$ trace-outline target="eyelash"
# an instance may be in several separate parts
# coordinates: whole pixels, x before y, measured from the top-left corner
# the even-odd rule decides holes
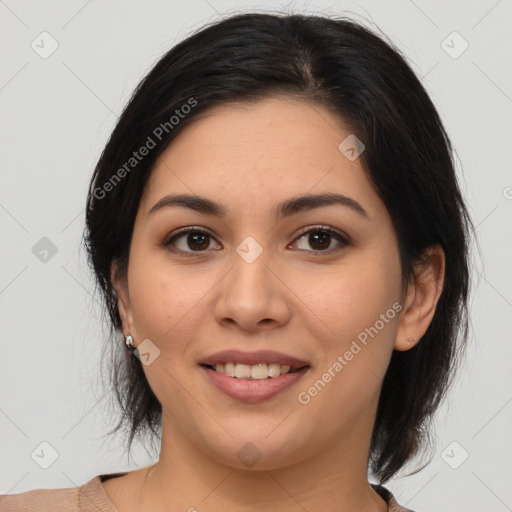
[[[324,250],[312,250],[298,249],[301,251],[311,252],[311,253],[320,255],[325,254],[330,254],[339,250],[343,247],[350,244],[348,236],[328,226],[320,225],[316,226],[308,227],[300,231],[299,233],[292,243],[294,243],[305,235],[312,233],[320,233],[327,234],[331,236],[341,243],[341,248],[340,246]],[[172,252],[188,257],[203,255],[207,252],[207,250],[195,251],[185,251],[178,249],[170,249],[170,246],[178,239],[183,236],[191,233],[205,235],[214,239],[213,235],[198,227],[192,226],[191,227],[183,228],[166,238],[162,244],[164,247]]]

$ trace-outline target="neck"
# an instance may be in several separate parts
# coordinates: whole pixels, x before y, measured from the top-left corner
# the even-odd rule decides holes
[[[164,419],[162,425],[162,442],[160,459],[148,473],[143,486],[139,510],[151,510],[155,512],[170,510],[164,504],[174,504],[173,510],[219,512],[232,509],[242,512],[262,511],[263,507],[284,512],[295,512],[300,509],[332,511],[347,510],[364,510],[368,512],[384,512],[388,509],[385,501],[372,489],[367,479],[367,456],[371,431],[361,432],[361,425],[354,425],[353,431],[358,437],[358,442],[348,436],[349,442],[340,442],[335,446],[330,446],[310,457],[286,466],[268,469],[238,469],[219,462],[206,455],[205,451],[189,444],[186,440],[170,427],[171,423]],[[361,443],[362,438],[366,439],[366,443]]]

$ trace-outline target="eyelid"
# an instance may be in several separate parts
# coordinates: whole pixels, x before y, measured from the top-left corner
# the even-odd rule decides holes
[[[165,243],[171,240],[179,235],[184,233],[195,232],[205,233],[214,238],[214,236],[208,229],[201,226],[197,226],[191,225],[193,226],[187,226],[180,228],[179,228],[171,233],[165,238],[164,243]]]
[[[349,239],[348,235],[343,232],[332,227],[327,225],[312,225],[301,229],[297,235],[294,241],[298,238],[305,234],[314,231],[321,231],[330,233],[338,235],[341,238],[348,243]]]

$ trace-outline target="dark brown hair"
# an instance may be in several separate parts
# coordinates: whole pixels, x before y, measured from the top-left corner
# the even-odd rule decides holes
[[[226,18],[201,29],[168,51],[142,80],[122,114],[94,170],[87,201],[84,243],[110,318],[112,333],[108,346],[112,356],[110,366],[114,392],[122,412],[115,430],[128,426],[129,450],[135,437],[148,432],[158,439],[162,409],[147,381],[139,358],[128,355],[120,338],[121,323],[111,277],[112,262],[117,262],[122,272],[126,271],[134,222],[142,193],[158,156],[186,126],[212,107],[231,101],[249,102],[284,94],[323,106],[340,117],[367,147],[361,157],[366,174],[390,213],[398,237],[403,286],[414,278],[414,266],[429,247],[438,243],[445,250],[446,261],[444,287],[432,322],[420,342],[409,351],[394,351],[383,382],[371,444],[370,468],[381,484],[388,480],[429,441],[429,424],[452,380],[455,367],[465,348],[468,326],[469,261],[468,256],[471,223],[457,183],[451,145],[434,106],[420,82],[396,47],[357,23],[348,19],[307,15],[242,14]],[[143,158],[132,160],[133,152],[144,146],[152,146]]]

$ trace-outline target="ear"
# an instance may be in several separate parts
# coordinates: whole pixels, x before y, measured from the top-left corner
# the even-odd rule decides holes
[[[131,305],[128,287],[126,272],[122,270],[119,262],[114,261],[111,266],[111,281],[117,297],[119,314],[121,319],[123,333],[125,336],[129,334],[136,340],[136,334]]]
[[[394,349],[400,351],[408,350],[417,344],[428,328],[434,316],[435,310],[443,289],[445,270],[445,253],[440,245],[435,245],[428,248],[420,261],[414,265],[415,278],[408,285],[404,307],[401,313]]]

